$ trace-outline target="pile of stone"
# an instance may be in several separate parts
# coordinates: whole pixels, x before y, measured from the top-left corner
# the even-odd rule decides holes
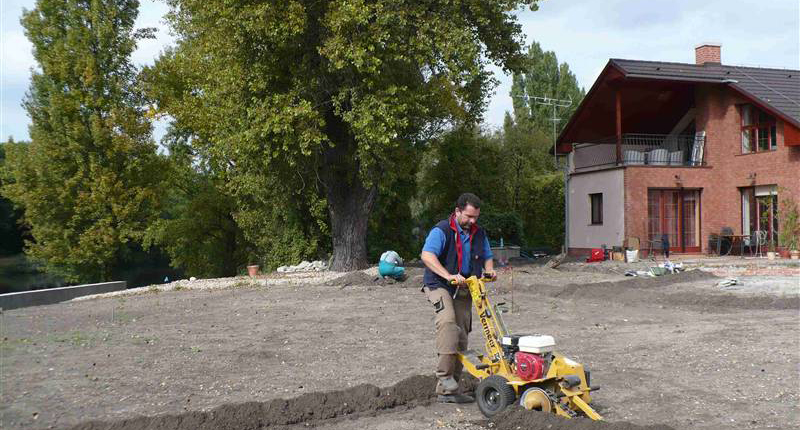
[[[315,272],[323,271],[327,269],[327,262],[321,260],[317,260],[312,262],[304,261],[297,265],[291,266],[281,266],[277,268],[277,272]]]

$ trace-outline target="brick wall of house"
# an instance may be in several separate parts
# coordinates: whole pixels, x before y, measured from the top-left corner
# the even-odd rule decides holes
[[[800,147],[786,147],[783,142],[783,129],[779,119],[777,150],[761,153],[741,154],[741,122],[738,104],[745,103],[744,99],[725,86],[719,85],[698,85],[695,92],[696,114],[696,130],[706,130],[705,160],[707,168],[630,166],[625,168],[625,221],[626,236],[636,236],[643,240],[647,238],[647,188],[675,188],[680,187],[701,189],[701,229],[700,240],[703,252],[707,252],[708,237],[710,233],[717,233],[724,227],[731,227],[736,234],[742,234],[742,216],[740,187],[777,184],[780,188],[778,200],[787,192],[791,193],[796,201],[800,202]]]
[[[700,241],[706,240],[706,233],[705,217],[706,209],[706,191],[713,178],[713,169],[705,167],[690,168],[680,167],[671,167],[627,166],[625,170],[624,184],[625,188],[625,215],[627,237],[639,237],[642,248],[646,248],[645,242],[648,237],[648,189],[653,188],[676,188],[701,189],[701,230]],[[680,184],[675,177],[677,174],[680,178]]]

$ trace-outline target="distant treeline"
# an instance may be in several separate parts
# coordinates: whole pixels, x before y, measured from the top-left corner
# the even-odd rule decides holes
[[[137,40],[152,37],[153,29],[133,29],[139,2],[120,0],[82,5],[41,0],[21,18],[38,63],[24,105],[31,119],[30,142],[5,142],[0,149],[0,228],[4,238],[1,253],[14,254],[23,248],[29,258],[69,282],[87,282],[134,276],[135,268],[172,266],[171,276],[217,277],[242,273],[248,263],[270,268],[304,259],[329,258],[335,270],[358,268],[390,248],[407,258],[416,257],[429,227],[451,212],[458,195],[469,190],[484,200],[480,221],[495,241],[559,250],[563,240],[563,175],[553,161],[552,109],[534,104],[536,95],[573,101],[570,107],[557,112],[565,120],[584,96],[568,66],[535,43],[525,46],[514,18],[504,13],[507,2],[454,2],[398,9],[388,0],[354,9],[323,1],[304,9],[272,2],[256,14],[255,5],[213,1],[177,0],[168,21],[178,37],[176,45],[162,53],[153,66],[137,70],[129,61]],[[512,107],[501,130],[486,130],[479,125],[493,84],[486,69],[490,60],[513,70]],[[157,147],[152,136],[152,120],[161,117],[169,119],[168,131]],[[165,270],[151,269],[148,278],[160,278]],[[535,8],[536,1],[520,1],[515,5]]]

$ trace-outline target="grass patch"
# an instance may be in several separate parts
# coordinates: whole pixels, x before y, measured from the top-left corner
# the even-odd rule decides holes
[[[111,334],[107,332],[94,332],[73,331],[64,333],[48,335],[44,340],[53,343],[60,343],[78,347],[88,348],[95,347],[98,343],[107,341],[111,338]]]
[[[230,286],[232,287],[230,288],[250,288],[255,287],[258,285],[250,281],[238,281]]]
[[[0,349],[3,353],[10,352],[20,347],[28,344],[32,342],[30,339],[24,338],[11,338],[5,337],[0,340]]]

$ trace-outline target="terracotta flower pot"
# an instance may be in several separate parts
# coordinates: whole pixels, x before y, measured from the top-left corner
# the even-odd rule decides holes
[[[259,265],[248,265],[247,268],[248,274],[250,277],[254,277],[258,275],[259,273]]]
[[[790,255],[791,259],[796,260],[800,259],[800,250],[799,250],[794,249],[790,251]]]
[[[781,249],[779,252],[780,257],[783,258],[790,258],[790,250],[786,249]]]

